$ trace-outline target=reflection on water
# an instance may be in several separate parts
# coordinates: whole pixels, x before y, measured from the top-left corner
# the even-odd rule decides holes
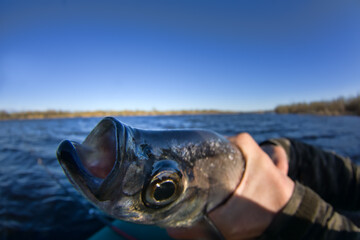
[[[66,139],[82,142],[95,125],[99,122],[100,118],[73,119],[36,120],[20,121],[0,121],[0,239],[34,238],[41,239],[60,239],[70,237],[80,239],[85,238],[101,227],[101,223],[87,213],[89,205],[86,200],[79,195],[67,180],[56,160],[55,153],[57,146],[61,140]],[[356,162],[360,162],[360,117],[339,117],[263,114],[240,114],[238,115],[211,115],[177,116],[125,117],[118,117],[119,120],[133,127],[147,129],[161,129],[200,128],[212,130],[224,135],[229,136],[241,132],[250,132],[258,142],[268,138],[284,136],[305,141],[350,157]],[[38,158],[42,160],[52,173],[67,190],[62,189],[41,166],[37,164]]]

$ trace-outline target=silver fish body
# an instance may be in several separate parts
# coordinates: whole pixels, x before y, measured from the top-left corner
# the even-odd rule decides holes
[[[95,205],[109,215],[122,220],[144,224],[153,224],[165,227],[191,226],[202,218],[207,213],[228,199],[234,191],[241,179],[244,171],[244,162],[241,152],[226,139],[215,132],[202,130],[163,130],[153,131],[136,129],[123,124],[110,116],[102,120],[92,131],[81,145],[77,143],[66,140],[59,145],[57,152],[58,159],[65,173],[74,186]]]

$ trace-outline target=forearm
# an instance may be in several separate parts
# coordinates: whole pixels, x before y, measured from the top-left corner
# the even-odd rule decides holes
[[[288,203],[285,206],[275,217],[270,225],[260,238],[261,240],[268,239],[360,239],[360,229],[350,220],[336,212],[331,206],[310,189],[297,182],[296,183],[294,192]]]
[[[333,153],[327,152],[313,146],[301,142],[282,138],[284,139],[273,139],[266,142],[282,146],[285,150],[288,156],[289,164],[288,176],[292,179],[298,181],[314,190],[318,194],[327,202],[337,209],[348,210],[360,210],[360,168],[353,163],[352,163],[350,159],[344,158]]]

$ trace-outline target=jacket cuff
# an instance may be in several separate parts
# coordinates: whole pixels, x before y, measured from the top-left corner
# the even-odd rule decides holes
[[[288,202],[280,212],[276,214],[271,224],[266,230],[260,239],[303,239],[304,235],[309,231],[315,220],[318,206],[320,204],[318,200],[323,201],[317,194],[308,188],[304,186],[298,182],[295,182],[295,186],[293,194]]]

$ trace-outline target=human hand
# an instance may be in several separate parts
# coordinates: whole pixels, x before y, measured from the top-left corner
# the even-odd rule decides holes
[[[289,200],[293,192],[294,186],[294,182],[284,174],[283,170],[279,170],[275,165],[271,158],[264,152],[249,134],[245,133],[230,138],[230,141],[240,149],[244,156],[246,163],[244,175],[239,185],[229,200],[209,213],[208,216],[216,226],[226,239],[252,239],[261,235],[270,224],[276,213],[280,211]],[[171,237],[181,239],[206,239],[207,233],[206,228],[203,224],[198,224],[189,228],[167,228],[168,233]]]

